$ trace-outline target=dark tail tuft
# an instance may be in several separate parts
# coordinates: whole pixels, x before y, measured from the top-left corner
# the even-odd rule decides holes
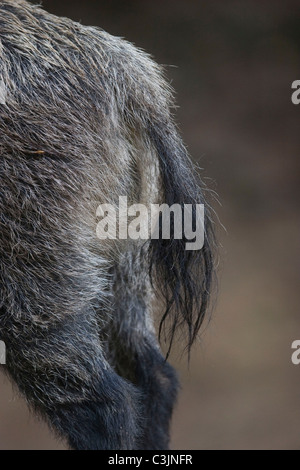
[[[171,240],[160,239],[151,241],[150,250],[150,272],[152,283],[165,300],[166,309],[160,323],[159,332],[159,338],[165,329],[168,319],[171,318],[171,326],[169,332],[169,346],[167,358],[170,352],[177,329],[183,327],[187,327],[188,339],[187,348],[189,353],[192,345],[196,338],[208,308],[212,286],[214,267],[214,237],[213,228],[209,212],[209,208],[205,205],[205,237],[203,249],[196,251],[186,251],[186,238],[175,239],[171,228]],[[164,194],[164,202],[170,206],[176,203],[181,205],[186,204],[205,204],[204,196],[201,188],[202,184],[173,123],[169,123],[164,126],[149,124],[149,136],[157,152],[159,158],[162,183],[162,190]]]

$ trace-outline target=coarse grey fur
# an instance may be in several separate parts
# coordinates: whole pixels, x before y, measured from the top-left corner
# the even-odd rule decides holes
[[[0,106],[0,337],[7,347],[7,371],[32,408],[42,415],[56,432],[67,440],[70,447],[76,449],[163,449],[168,447],[170,419],[177,389],[176,373],[161,355],[152,322],[152,302],[154,293],[160,288],[166,300],[166,317],[173,311],[173,331],[184,322],[188,326],[189,344],[195,339],[207,306],[212,273],[211,226],[207,215],[205,246],[201,253],[185,253],[177,240],[144,243],[125,240],[99,240],[96,235],[96,208],[101,203],[118,204],[118,197],[126,194],[129,203],[204,202],[200,187],[170,114],[173,105],[172,92],[163,77],[161,68],[143,52],[124,40],[110,35],[98,28],[83,26],[68,19],[56,17],[25,1],[0,0],[0,79],[5,87],[5,99]],[[199,312],[194,316],[195,305]]]

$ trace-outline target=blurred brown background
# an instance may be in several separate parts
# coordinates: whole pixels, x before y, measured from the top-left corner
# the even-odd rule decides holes
[[[218,303],[210,325],[203,335],[201,344],[194,349],[189,370],[186,359],[175,353],[172,358],[181,375],[182,390],[173,422],[172,449],[296,449],[300,447],[300,367],[291,363],[291,342],[300,338],[299,297],[299,246],[300,222],[298,209],[299,199],[300,106],[291,103],[291,83],[300,77],[300,1],[188,1],[172,0],[106,1],[44,0],[44,7],[55,14],[68,16],[85,24],[99,25],[110,33],[124,37],[150,52],[159,63],[177,66],[167,68],[168,75],[177,92],[178,120],[185,140],[193,157],[200,163],[209,186],[218,193],[222,206],[215,206],[221,221],[227,231],[219,230],[222,244]],[[30,416],[23,401],[14,393],[6,379],[0,375],[0,449],[53,449],[65,447],[51,436],[45,425]]]

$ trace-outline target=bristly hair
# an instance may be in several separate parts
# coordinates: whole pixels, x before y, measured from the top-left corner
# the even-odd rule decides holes
[[[150,241],[150,275],[155,288],[165,300],[165,311],[160,322],[159,335],[160,339],[170,318],[171,324],[168,334],[169,338],[169,344],[166,357],[168,357],[172,346],[176,331],[182,327],[187,328],[187,348],[189,356],[191,347],[197,337],[209,305],[214,275],[214,231],[209,208],[205,203],[201,180],[173,123],[149,127],[149,136],[157,152],[159,158],[162,183],[162,189],[166,203],[170,206],[174,204],[192,204],[194,209],[196,204],[205,204],[205,234],[204,245],[201,250],[186,250],[187,240],[183,234],[182,239],[175,239],[171,229],[171,235],[170,240],[159,239]],[[196,212],[193,210],[193,223],[195,223]]]

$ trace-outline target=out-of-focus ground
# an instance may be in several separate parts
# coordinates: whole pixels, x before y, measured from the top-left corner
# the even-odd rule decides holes
[[[300,77],[300,2],[290,0],[262,2],[248,1],[137,1],[45,1],[44,6],[53,13],[69,16],[86,24],[97,24],[113,34],[125,37],[153,54],[158,62],[177,66],[167,68],[168,75],[177,92],[178,120],[185,140],[193,157],[199,161],[208,185],[218,193],[222,206],[214,205],[227,232],[220,228],[221,256],[218,303],[211,322],[203,336],[201,344],[194,349],[189,369],[177,351],[172,356],[172,361],[178,369],[182,380],[182,389],[173,421],[171,446],[175,449],[296,449],[300,447],[300,367],[291,363],[291,342],[300,338],[299,296],[299,246],[300,224],[299,216],[300,108],[291,103],[291,83]],[[45,425],[30,417],[24,402],[13,393],[6,379],[0,375],[0,449],[49,449],[64,448],[50,434]]]

